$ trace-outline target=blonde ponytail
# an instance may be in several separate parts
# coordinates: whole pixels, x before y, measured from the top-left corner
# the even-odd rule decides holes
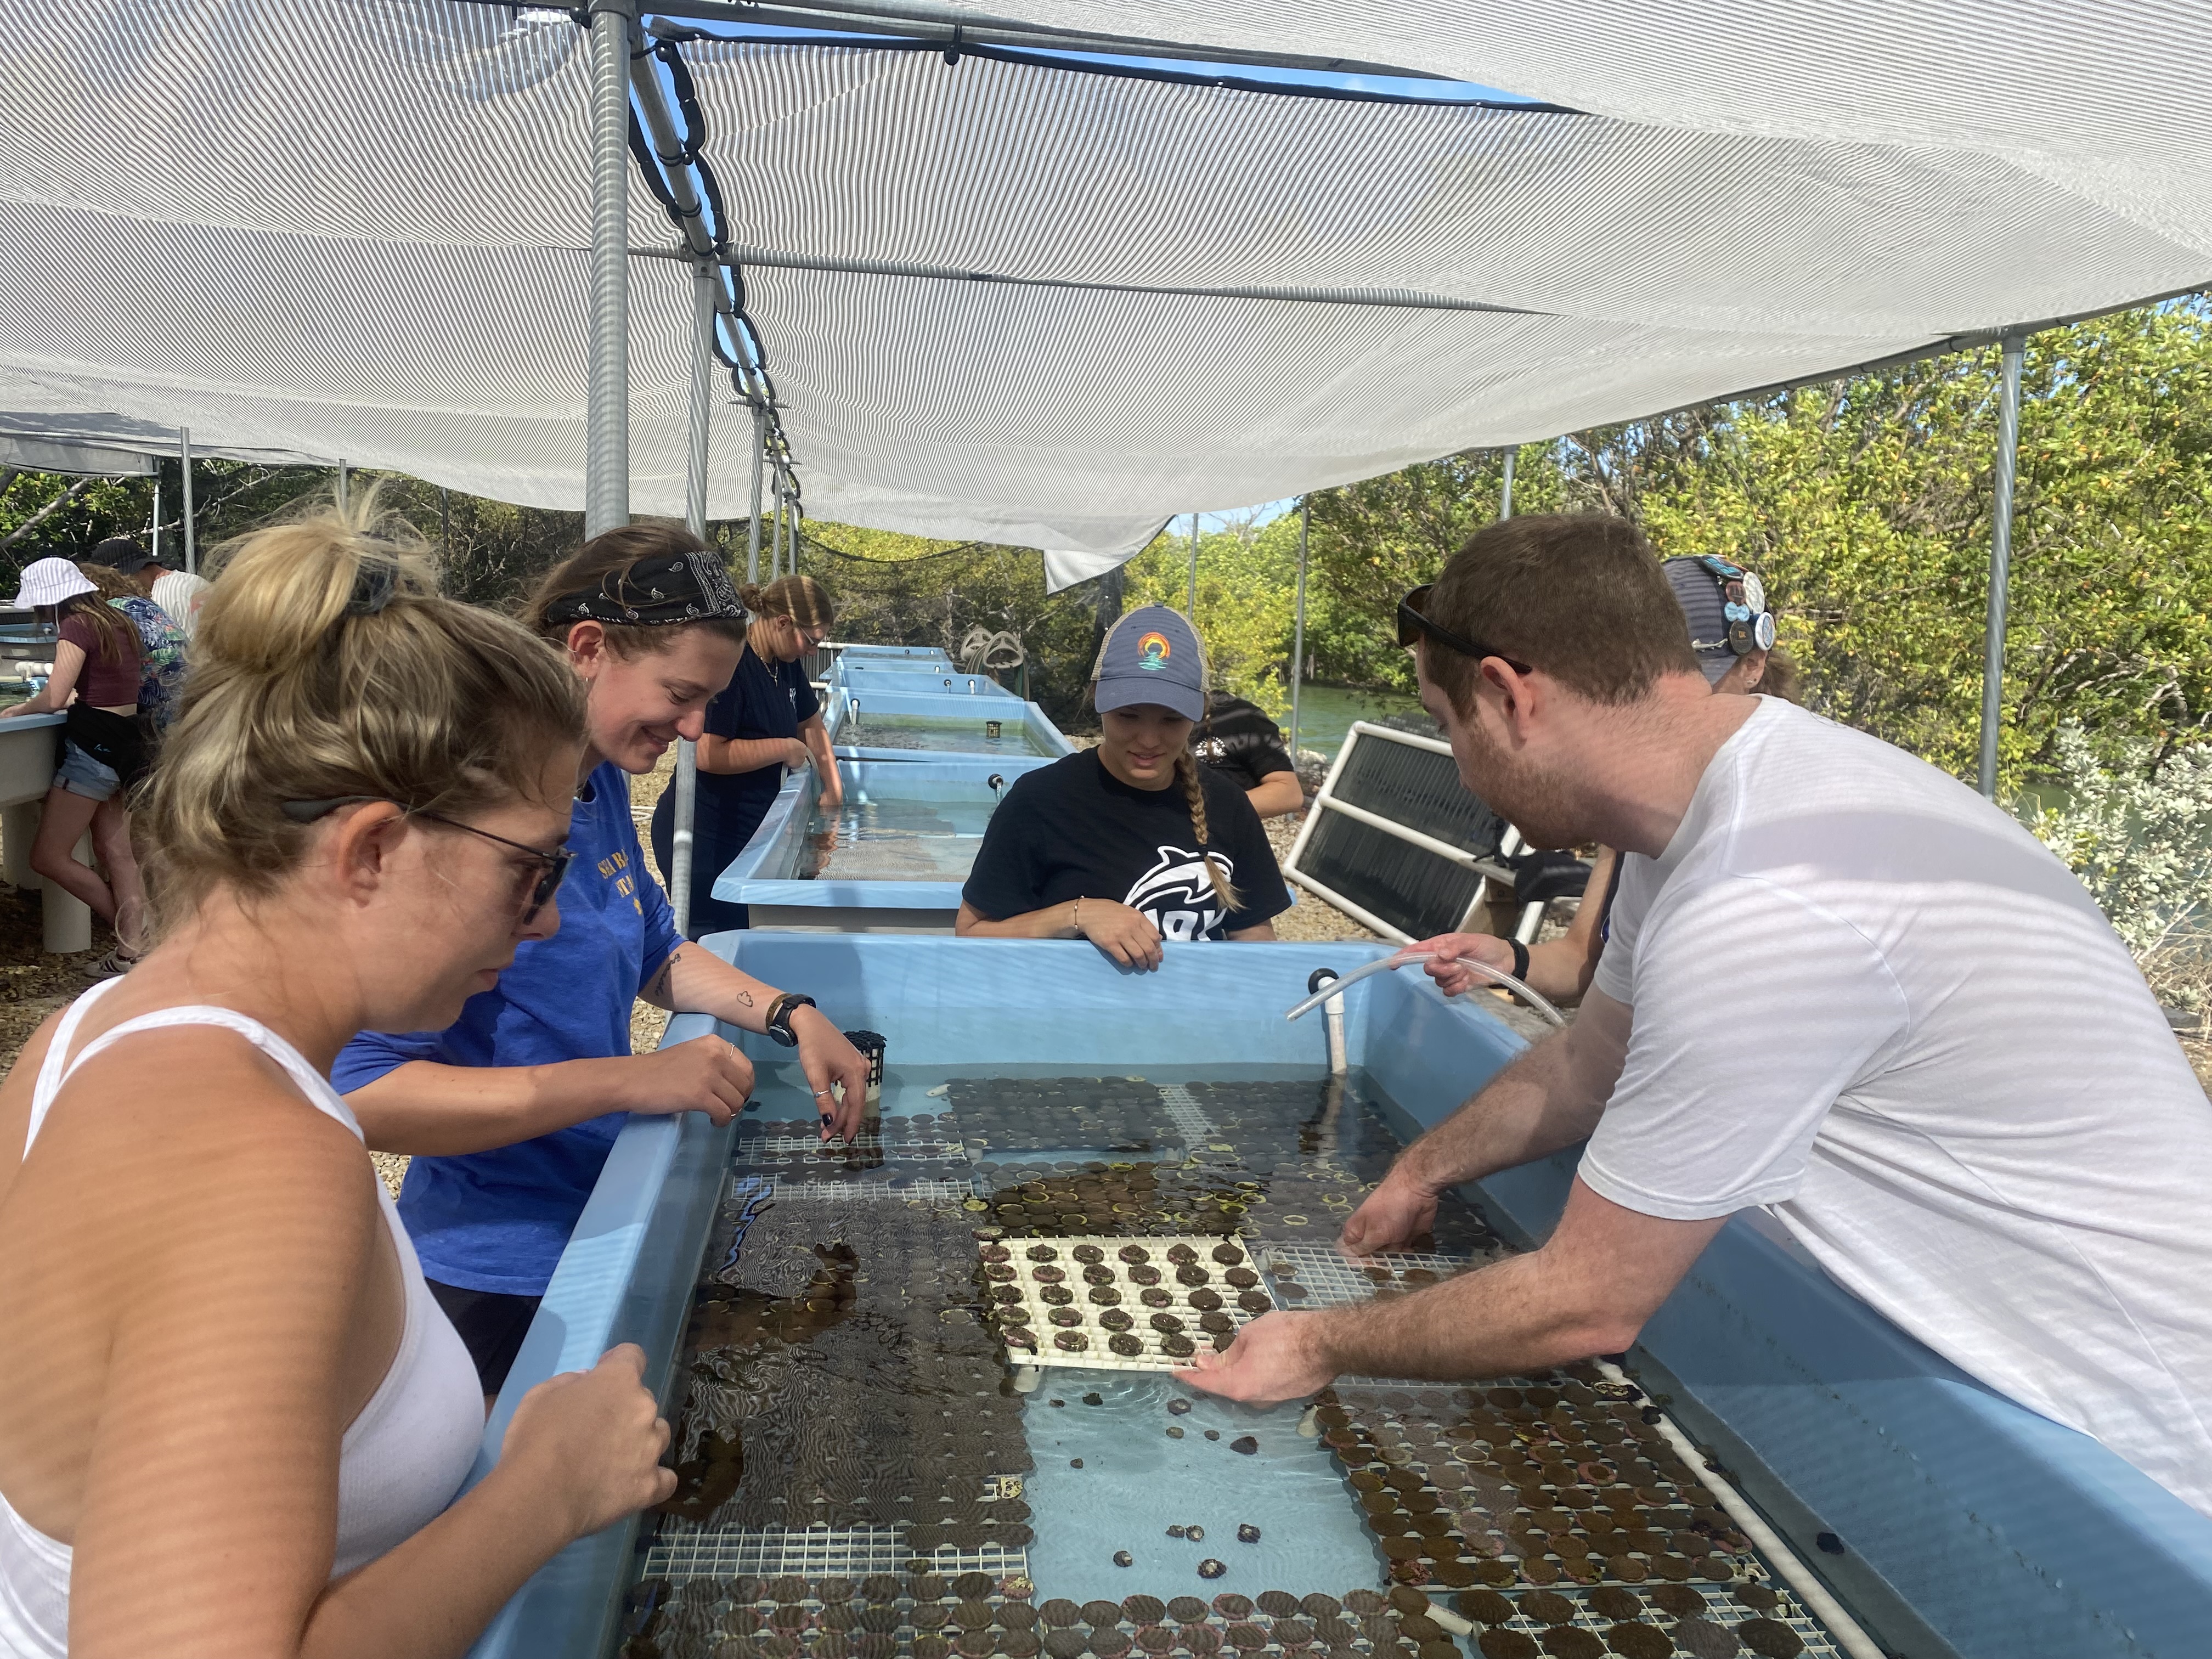
[[[835,602],[827,589],[810,575],[794,573],[766,584],[743,584],[739,589],[740,600],[753,615],[790,619],[801,628],[830,627],[835,618]]]
[[[1215,894],[1231,914],[1242,908],[1242,896],[1211,850],[1201,776],[1195,757],[1187,743],[1175,761],[1176,774],[1189,811],[1199,848]]]
[[[377,512],[373,489],[358,495],[351,512],[336,508],[251,534],[220,550],[196,635],[181,706],[134,817],[152,896],[165,923],[182,917],[219,885],[265,896],[298,860],[313,830],[286,817],[283,803],[362,794],[458,817],[536,794],[551,754],[584,741],[581,684],[558,653],[515,622],[438,595],[435,574],[411,527]]]

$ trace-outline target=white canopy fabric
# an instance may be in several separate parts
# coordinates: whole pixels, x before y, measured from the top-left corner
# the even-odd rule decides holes
[[[46,413],[0,410],[0,464],[61,472],[79,472],[100,476],[152,475],[155,459],[179,457],[184,436],[179,430],[130,416],[90,412]],[[295,452],[239,447],[223,443],[214,433],[191,434],[191,453],[194,459],[215,458],[272,466],[328,466],[338,464],[330,459]]]
[[[1056,550],[1054,576],[1111,567],[1172,514],[1279,499],[1465,448],[1524,441],[1919,350],[1955,336],[2092,312],[2212,282],[2212,79],[2179,13],[2110,6],[2021,18],[1961,7],[1792,5],[1759,12],[1559,4],[1492,19],[1444,6],[994,3],[988,12],[1120,33],[1396,62],[1553,100],[1589,113],[1333,100],[908,50],[696,41],[684,48],[811,518]],[[0,404],[30,410],[112,409],[538,506],[582,504],[589,226],[586,39],[567,20],[434,0],[62,0],[16,15],[0,114]],[[681,263],[631,260],[632,502],[645,513],[683,508],[690,280]],[[746,510],[749,417],[718,399],[709,516]],[[671,246],[667,221],[641,185],[632,191],[633,245]]]

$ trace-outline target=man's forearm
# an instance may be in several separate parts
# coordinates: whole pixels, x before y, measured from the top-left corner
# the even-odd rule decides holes
[[[1332,1375],[1346,1373],[1424,1380],[1462,1380],[1524,1374],[1603,1352],[1620,1352],[1634,1340],[1635,1330],[1617,1316],[1590,1310],[1584,1298],[1562,1294],[1542,1254],[1514,1256],[1426,1290],[1316,1313],[1308,1334],[1320,1361]]]
[[[1569,1030],[1554,1033],[1523,1054],[1460,1109],[1404,1150],[1392,1170],[1392,1178],[1408,1181],[1433,1194],[1550,1154],[1589,1135],[1601,1109],[1601,1103],[1574,1099]]]
[[[591,1059],[527,1066],[455,1066],[420,1060],[405,1064],[346,1096],[370,1148],[381,1152],[422,1156],[459,1156],[506,1146],[553,1133],[604,1114],[630,1109],[623,1096],[623,1060]]]

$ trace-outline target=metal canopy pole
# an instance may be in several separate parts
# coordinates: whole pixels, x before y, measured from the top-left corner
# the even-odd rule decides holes
[[[799,494],[794,488],[791,496],[789,508],[790,526],[788,540],[787,574],[798,574],[803,508]]]
[[[1186,614],[1194,625],[1194,612],[1200,542],[1200,515],[1194,511],[1192,515],[1190,541],[1188,582]]]
[[[187,574],[197,574],[192,458],[189,428],[179,427],[179,433],[182,481],[185,568]]]
[[[761,543],[763,477],[765,464],[765,440],[766,412],[764,405],[757,401],[752,407],[753,437],[750,512],[748,531],[746,579],[748,585],[757,584],[760,579],[759,562]]]
[[[161,558],[161,487],[157,475],[154,484],[153,495],[152,526],[150,538],[150,554],[158,565]]]
[[[337,496],[338,505],[342,512],[349,506],[349,469],[348,462],[342,458],[337,463]]]
[[[1501,522],[1512,517],[1512,494],[1517,449],[1509,447],[1504,453],[1502,485],[1498,518]]]
[[[589,9],[592,46],[592,276],[586,493],[586,537],[592,537],[629,522],[628,386],[628,332],[629,33],[635,17],[635,0],[592,0]]]
[[[1978,787],[1984,799],[1996,799],[1998,739],[2002,720],[2002,677],[2020,414],[2020,387],[2025,337],[2013,333],[2002,339],[2000,421],[1994,492],[1991,566],[1989,587],[1978,765]]]
[[[711,380],[714,362],[712,339],[716,325],[715,289],[717,276],[713,265],[702,264],[695,268],[692,353],[685,522],[693,534],[704,539],[708,516],[708,469],[711,423]],[[690,937],[697,785],[696,744],[692,739],[678,738],[676,767],[671,864],[666,877],[678,937]]]
[[[771,532],[769,579],[772,582],[781,576],[786,506],[784,479],[781,463],[775,466],[773,484],[775,501]]]
[[[1304,669],[1304,641],[1305,620],[1305,597],[1310,532],[1310,496],[1301,496],[1300,501],[1300,519],[1291,700],[1290,752],[1295,768],[1297,759],[1297,743],[1300,719],[1300,691]]]

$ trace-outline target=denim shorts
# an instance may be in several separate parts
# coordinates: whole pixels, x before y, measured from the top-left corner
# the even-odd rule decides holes
[[[62,741],[60,763],[52,786],[97,802],[103,802],[112,798],[121,785],[118,773],[65,737]]]

